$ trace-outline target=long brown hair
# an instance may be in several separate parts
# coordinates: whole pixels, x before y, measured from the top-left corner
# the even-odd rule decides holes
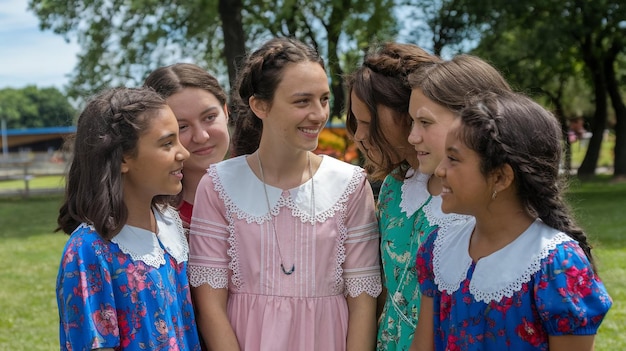
[[[352,113],[350,96],[352,92],[365,103],[368,108],[371,118],[369,129],[370,144],[379,149],[382,158],[380,162],[376,162],[365,154],[366,161],[364,166],[372,179],[382,180],[388,173],[399,179],[403,179],[411,165],[401,157],[399,153],[383,133],[380,126],[378,111],[378,106],[385,106],[392,109],[394,122],[406,135],[406,140],[410,132],[411,118],[408,111],[411,89],[408,80],[408,75],[420,67],[441,60],[436,56],[432,55],[416,45],[389,42],[373,46],[364,57],[362,65],[347,77],[346,84],[348,95],[346,107],[346,127],[349,134],[353,137],[356,132],[357,124],[356,116]]]

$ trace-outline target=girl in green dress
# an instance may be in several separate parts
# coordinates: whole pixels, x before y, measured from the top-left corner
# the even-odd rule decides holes
[[[428,203],[430,196],[426,188],[427,176],[417,171],[418,165],[417,153],[407,139],[412,125],[408,109],[411,89],[407,79],[409,74],[421,67],[430,65],[441,60],[412,44],[386,43],[375,47],[365,56],[363,64],[348,78],[349,102],[347,112],[347,128],[366,160],[365,167],[373,181],[383,181],[378,198],[378,215],[381,238],[381,254],[385,289],[378,300],[383,309],[379,314],[379,323],[377,341],[377,350],[407,350],[411,344],[419,310],[419,294],[414,266],[417,249],[431,227],[420,208]]]

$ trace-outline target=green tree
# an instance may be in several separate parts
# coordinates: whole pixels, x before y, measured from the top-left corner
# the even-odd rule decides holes
[[[350,70],[368,42],[376,38],[389,39],[395,34],[396,21],[393,15],[393,0],[358,1],[354,0],[326,0],[322,1],[288,0],[275,1],[257,0],[192,0],[185,2],[170,0],[29,0],[29,7],[40,19],[41,29],[50,29],[68,39],[76,38],[82,49],[68,89],[70,96],[79,97],[88,95],[105,87],[120,84],[139,84],[148,72],[159,66],[185,59],[211,68],[212,72],[221,77],[228,71],[229,82],[233,82],[238,62],[244,57],[246,48],[254,47],[271,35],[290,35],[316,45],[324,55],[329,68],[334,99],[332,110],[333,116],[339,116],[344,103],[343,73]]]
[[[0,118],[5,118],[7,122],[7,128],[12,129],[45,127],[64,126],[72,125],[76,112],[64,94],[56,88],[38,88],[34,86],[28,86],[22,89],[6,88],[0,90]]]
[[[519,44],[533,47],[533,51],[516,50],[522,66],[529,63],[522,59],[533,56],[540,71],[548,72],[547,68],[556,70],[556,76],[567,81],[567,64],[580,62],[584,68],[583,72],[590,85],[595,109],[591,125],[592,136],[587,153],[578,171],[579,177],[585,178],[594,174],[597,165],[604,129],[608,127],[608,101],[610,97],[615,116],[615,132],[616,136],[614,177],[626,177],[626,108],[623,101],[616,66],[620,56],[626,49],[626,6],[615,0],[581,0],[559,1],[531,0],[520,2],[504,0],[463,0],[459,15],[476,20],[467,22],[473,28],[480,31],[484,37],[490,37],[490,45],[496,45],[514,32],[522,38]],[[544,85],[541,86],[543,92],[559,92],[558,83],[555,90]],[[528,74],[536,74],[539,70],[533,70]],[[501,49],[495,46],[491,52]],[[575,68],[570,74],[577,73]]]

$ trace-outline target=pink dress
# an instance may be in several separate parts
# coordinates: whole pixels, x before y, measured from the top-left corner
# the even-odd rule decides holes
[[[245,157],[241,156],[212,165],[198,186],[191,225],[189,273],[191,286],[209,284],[212,288],[229,288],[228,314],[242,350],[297,350],[301,351],[326,350],[338,351],[345,350],[348,322],[347,294],[354,297],[364,293],[376,298],[381,292],[379,257],[379,237],[371,188],[362,169],[327,156],[323,160],[313,179],[293,189],[283,190],[267,185],[271,212],[270,217],[262,183],[248,166]],[[280,245],[285,268],[296,267],[292,275],[285,275],[280,268],[281,258],[278,251],[277,238]],[[275,235],[270,218],[275,222]],[[315,206],[312,210],[312,196]]]

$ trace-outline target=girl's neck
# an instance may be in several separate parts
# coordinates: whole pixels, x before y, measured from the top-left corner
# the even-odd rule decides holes
[[[149,208],[148,211],[143,211],[131,210],[130,207],[126,224],[131,226],[140,228],[145,229],[154,233],[158,234],[156,219],[152,210],[152,208]]]

